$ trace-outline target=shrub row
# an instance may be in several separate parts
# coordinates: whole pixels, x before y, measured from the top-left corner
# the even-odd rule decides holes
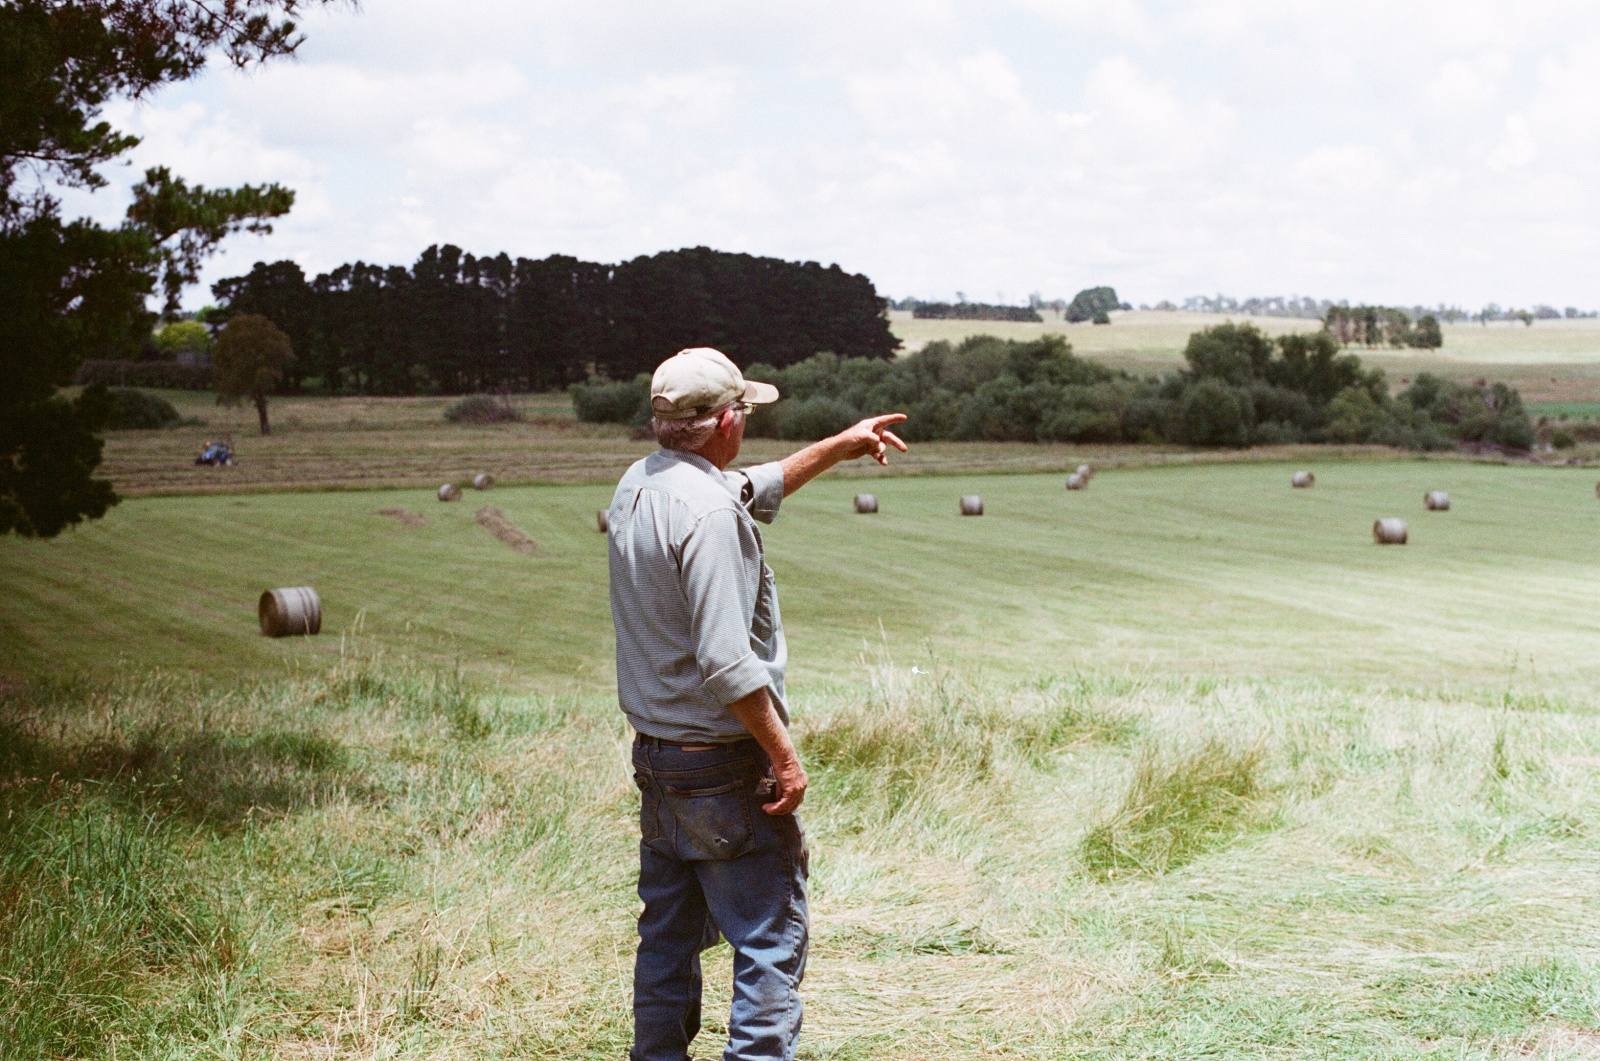
[[[115,387],[138,387],[185,390],[208,390],[213,388],[211,367],[202,365],[186,365],[173,362],[142,362],[127,360],[86,360],[80,366],[74,378],[75,385],[84,386],[99,383]]]
[[[1367,370],[1328,333],[1268,337],[1252,325],[1228,323],[1193,334],[1185,351],[1187,367],[1164,376],[1139,378],[1078,357],[1059,335],[1022,343],[978,335],[955,345],[940,341],[897,361],[842,359],[826,352],[782,370],[753,365],[746,376],[776,384],[785,399],[753,413],[746,434],[804,441],[827,436],[874,412],[897,410],[909,414],[902,433],[908,441],[973,440],[1098,443],[1161,443],[1229,447],[1302,442],[1373,443],[1422,450],[1445,448],[1461,440],[1521,449],[1533,444],[1533,428],[1516,391],[1502,384],[1461,384],[1424,374],[1393,398],[1381,371]],[[649,417],[647,376],[628,383],[579,385],[572,392],[577,415],[583,420],[642,423]]]

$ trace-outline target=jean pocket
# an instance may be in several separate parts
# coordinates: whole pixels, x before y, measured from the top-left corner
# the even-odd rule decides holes
[[[659,809],[659,797],[649,778],[644,773],[635,773],[634,779],[641,796],[640,819],[641,839],[647,843],[658,838],[660,834]]]
[[[677,824],[678,857],[686,859],[726,860],[736,858],[749,852],[755,846],[751,817],[748,779],[741,778],[730,782],[706,787],[678,787],[666,781],[662,785],[662,799]]]

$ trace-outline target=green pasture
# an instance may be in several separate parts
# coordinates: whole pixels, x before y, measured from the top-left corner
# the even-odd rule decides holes
[[[1588,471],[1419,460],[1305,464],[1318,478],[1314,490],[1290,490],[1290,467],[1268,463],[1103,472],[1085,492],[1065,492],[1061,475],[951,476],[820,481],[790,500],[765,536],[789,632],[797,691],[857,675],[863,648],[991,670],[1090,668],[1173,674],[1291,676],[1357,683],[1566,689],[1590,679],[1600,640],[1600,509]],[[604,537],[593,526],[609,486],[504,488],[443,505],[421,490],[134,499],[55,541],[0,541],[0,669],[17,675],[162,666],[222,678],[321,667],[349,633],[404,656],[461,664],[520,685],[605,691],[612,677]],[[326,607],[322,637],[272,642],[257,633],[254,606],[265,587],[314,585]],[[473,522],[474,510],[491,503],[540,544],[533,556],[514,553]],[[1369,527],[1381,515],[1407,518],[1412,538],[1406,547],[1375,547]],[[859,490],[880,496],[878,516],[854,516],[849,498]],[[1439,488],[1452,494],[1449,513],[1424,512],[1422,493]],[[958,496],[982,494],[986,515],[959,517]],[[414,529],[379,511],[404,507],[428,520]]]
[[[1109,470],[1071,494],[1058,474],[819,479],[764,530],[791,641],[793,732],[812,781],[802,813],[810,839],[812,936],[799,1061],[1054,1061],[1593,1058],[1600,1044],[1600,713],[1593,676],[1600,649],[1600,511],[1591,470],[1439,460],[1331,460],[1295,465],[1259,463]],[[637,800],[612,687],[604,538],[592,528],[608,486],[502,488],[445,506],[422,490],[138,498],[56,541],[0,541],[0,1021],[0,1059],[616,1061],[629,1047]],[[316,585],[327,607],[322,637],[272,641],[257,633],[253,602],[265,586]],[[729,1003],[727,946],[706,952],[705,1026],[694,1056],[718,1056]],[[535,555],[514,553],[472,521],[487,501],[540,543]],[[1369,524],[1385,514],[1410,521],[1410,545],[1373,546]],[[1424,512],[1425,489],[1450,491],[1450,512]],[[855,491],[878,494],[878,516],[851,513]],[[964,493],[984,496],[983,517],[956,515]],[[1289,488],[1296,467],[1316,472],[1313,490]],[[408,528],[381,508],[427,517]]]
[[[1584,420],[1600,419],[1600,402],[1592,401],[1552,401],[1528,403],[1528,412],[1535,417],[1546,416],[1553,418]]]

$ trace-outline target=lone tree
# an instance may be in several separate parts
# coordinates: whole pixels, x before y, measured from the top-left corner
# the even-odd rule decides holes
[[[1097,316],[1105,316],[1105,323],[1109,323],[1109,312],[1126,308],[1119,301],[1113,287],[1103,286],[1082,290],[1076,295],[1066,309],[1064,314],[1067,321],[1073,323],[1095,320]]]
[[[244,314],[233,318],[218,336],[213,354],[213,369],[219,404],[235,406],[248,398],[257,410],[261,436],[271,434],[268,416],[268,395],[284,375],[284,369],[295,358],[288,337],[266,317],[254,314]]]
[[[108,104],[145,98],[163,85],[190,80],[217,54],[238,68],[293,54],[302,39],[294,19],[329,0],[5,0],[0,3],[0,532],[49,537],[86,518],[99,518],[117,499],[108,481],[92,477],[99,463],[106,398],[89,392],[74,401],[58,395],[86,355],[121,356],[136,351],[154,321],[145,300],[159,292],[170,318],[184,286],[195,281],[203,259],[229,234],[243,230],[268,232],[271,219],[289,211],[294,193],[275,184],[215,190],[191,185],[162,166],[151,167],[136,187],[125,220],[115,228],[63,218],[56,188],[95,190],[107,184],[99,172],[140,142],[103,119]]]

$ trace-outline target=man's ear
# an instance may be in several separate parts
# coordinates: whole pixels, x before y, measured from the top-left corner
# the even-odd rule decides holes
[[[729,407],[720,414],[718,425],[718,431],[725,437],[731,437],[737,421],[738,414],[733,407]]]

